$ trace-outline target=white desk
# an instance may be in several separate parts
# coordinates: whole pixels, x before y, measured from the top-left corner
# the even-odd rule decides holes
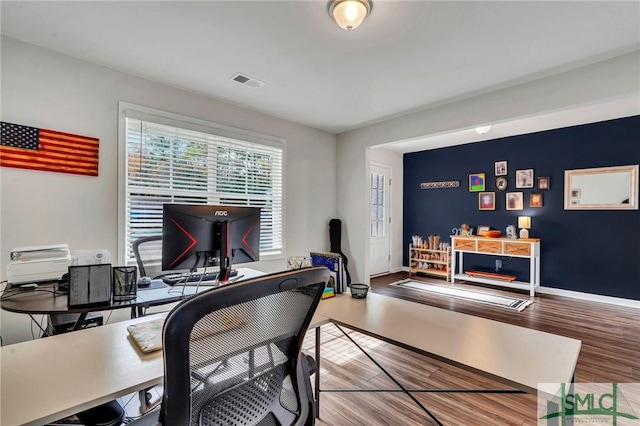
[[[130,339],[127,329],[128,325],[166,316],[167,312],[131,320],[2,347],[0,353],[0,425],[38,425],[57,420],[139,390],[161,383],[164,375],[162,351],[144,355]],[[138,291],[136,305],[144,307],[177,302],[183,297],[211,289],[209,286],[190,286],[168,287]],[[66,298],[55,299],[49,294],[36,296],[51,299],[46,301],[47,309],[66,310]],[[241,267],[239,273],[244,279],[262,276],[263,272]],[[19,307],[21,299],[10,301]],[[327,321],[318,319],[315,326]],[[64,300],[64,305],[60,304],[60,299]]]
[[[538,383],[566,383],[572,380],[581,345],[578,340],[434,307],[368,292],[367,299],[353,299],[347,293],[321,302],[316,312],[336,323],[394,344],[429,356],[509,385],[516,389],[535,394]]]
[[[538,382],[570,382],[573,375],[581,343],[576,340],[380,295],[369,293],[367,300],[352,299],[348,294],[321,301],[310,327],[316,328],[331,321],[508,384],[518,389],[533,393]],[[1,348],[1,391],[0,422],[3,426],[26,425],[40,425],[64,417],[161,382],[163,377],[163,360],[161,351],[145,355],[129,339],[126,327],[130,324],[156,318],[151,316],[8,346]]]
[[[156,315],[136,319],[7,346],[1,348],[1,392],[0,425],[40,425],[62,418],[144,388],[150,387],[161,382],[163,374],[162,351],[144,355],[129,339],[126,327],[133,323],[147,321]]]
[[[76,413],[162,382],[164,373],[162,350],[144,355],[129,337],[127,326],[134,323],[147,321],[168,315],[164,313],[150,316],[2,347],[0,352],[1,360],[0,375],[1,386],[0,425],[5,426],[30,425],[41,425]],[[315,314],[311,324],[313,329],[329,322],[328,318]]]

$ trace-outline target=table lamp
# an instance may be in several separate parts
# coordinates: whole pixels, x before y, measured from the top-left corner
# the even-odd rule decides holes
[[[528,229],[532,228],[531,227],[531,217],[525,216],[521,216],[519,217],[518,218],[518,227],[521,228],[519,234],[520,239],[524,238],[529,238],[529,233]]]

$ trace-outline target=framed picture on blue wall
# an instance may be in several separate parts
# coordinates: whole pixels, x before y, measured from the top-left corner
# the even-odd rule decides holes
[[[530,207],[538,208],[543,206],[543,197],[542,193],[531,193],[530,196]]]
[[[469,192],[480,192],[485,190],[485,173],[478,173],[474,174],[469,174]]]
[[[550,178],[548,177],[538,177],[537,180],[537,186],[539,190],[549,190],[550,186]]]
[[[534,184],[534,169],[527,169],[525,170],[516,170],[516,188],[533,188]]]
[[[504,176],[508,174],[507,171],[507,161],[497,161],[499,162],[495,162],[495,176]]]
[[[523,210],[524,205],[523,200],[523,192],[510,192],[506,194],[506,210]]]
[[[495,192],[480,192],[479,195],[479,210],[495,210]]]

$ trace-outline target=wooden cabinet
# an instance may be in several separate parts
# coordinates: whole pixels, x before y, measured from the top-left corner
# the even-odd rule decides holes
[[[470,281],[528,290],[531,296],[535,296],[535,289],[540,286],[540,240],[535,238],[522,239],[492,238],[473,236],[451,236],[453,250],[451,257],[451,282],[458,280]],[[494,276],[485,277],[474,275],[470,270],[468,274],[463,267],[463,253],[468,253],[498,256],[528,258],[530,263],[529,281],[502,280],[495,278],[496,274],[485,274]],[[456,265],[458,270],[456,273]]]
[[[422,273],[442,277],[447,280],[450,278],[451,270],[451,252],[450,248],[443,250],[430,249],[409,245],[409,276],[416,273]]]

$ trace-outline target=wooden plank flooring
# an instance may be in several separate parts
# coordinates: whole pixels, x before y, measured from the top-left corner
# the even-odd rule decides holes
[[[576,382],[640,382],[640,310],[555,296],[536,296],[532,305],[520,312],[388,285],[409,276],[405,272],[372,279],[371,291],[378,293],[582,340],[582,347],[576,370]],[[446,426],[478,426],[491,425],[536,426],[536,396],[521,394],[483,394],[423,393],[415,395],[417,400],[429,410]],[[505,389],[504,385],[353,331],[347,331],[378,362],[406,387],[413,388]],[[379,425],[436,425],[408,396],[399,393],[325,393],[321,394],[320,426]],[[322,327],[321,389],[338,388],[397,388],[393,382],[364,355],[332,324]],[[500,294],[514,294],[495,287],[455,285],[460,287]],[[310,332],[305,339],[303,351],[312,354],[314,350],[314,333]],[[447,285],[445,281],[429,278],[413,277],[419,280]],[[528,298],[528,294],[520,292],[519,297]],[[526,369],[526,360],[522,361]]]

